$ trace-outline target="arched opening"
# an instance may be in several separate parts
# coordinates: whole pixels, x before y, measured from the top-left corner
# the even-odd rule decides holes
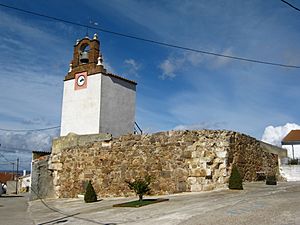
[[[79,59],[80,63],[85,64],[89,62],[89,54],[90,48],[89,44],[83,44],[82,46],[81,44],[79,55]]]

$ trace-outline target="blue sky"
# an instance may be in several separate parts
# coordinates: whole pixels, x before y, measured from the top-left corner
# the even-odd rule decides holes
[[[111,72],[137,81],[136,120],[145,132],[151,132],[175,129],[223,129],[239,131],[260,139],[268,126],[283,126],[288,123],[300,124],[300,93],[299,89],[300,77],[300,69],[292,69],[238,61],[160,46],[97,31],[101,41],[101,49],[106,67]],[[245,1],[236,0],[188,1],[148,1],[120,0],[102,1],[98,0],[82,1],[24,1],[7,1],[1,0],[0,3],[88,25],[90,20],[98,23],[98,27],[135,36],[206,51],[292,65],[300,65],[300,13],[280,1],[263,1],[259,0]],[[64,76],[66,75],[76,40],[85,37],[86,29],[0,7],[0,91],[0,128],[13,129],[33,129],[60,125],[61,106]],[[46,132],[8,132],[0,131],[1,152],[10,160],[20,157],[24,161],[21,167],[28,168],[30,157],[30,150],[49,150],[51,137],[59,135],[59,130],[51,130]],[[300,7],[298,0],[290,0],[293,5]],[[4,167],[5,160],[0,158],[0,169]],[[92,36],[96,31],[90,29],[88,34]]]

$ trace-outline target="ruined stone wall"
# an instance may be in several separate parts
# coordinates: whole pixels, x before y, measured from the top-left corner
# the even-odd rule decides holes
[[[257,171],[267,170],[269,167],[278,170],[277,158],[274,154],[263,152],[257,140],[248,136],[229,131],[221,131],[201,130],[199,131],[172,131],[143,135],[127,135],[114,139],[108,136],[96,141],[91,138],[85,143],[83,136],[70,135],[54,141],[51,158],[51,166],[54,176],[54,184],[57,197],[75,197],[80,193],[84,192],[83,185],[84,181],[91,180],[94,187],[99,196],[105,197],[112,196],[125,196],[134,194],[129,190],[125,181],[144,176],[148,174],[154,178],[151,186],[153,194],[161,194],[191,191],[200,191],[226,187],[230,173],[232,163],[236,162],[245,179],[251,181],[255,179]]]
[[[230,143],[230,147],[228,153],[228,165],[235,164],[238,168],[241,175],[244,181],[255,181],[257,177],[257,172],[262,173],[266,175],[274,175],[278,176],[279,174],[278,160],[278,156],[282,151],[277,147],[273,145],[273,150],[278,152],[277,154],[268,152],[261,144],[261,142],[256,140],[256,139],[246,135],[238,133],[234,133],[231,138]]]
[[[32,162],[31,185],[30,192],[30,200],[34,200],[47,197],[52,198],[56,196],[54,192],[53,180],[52,171],[49,170],[49,161],[50,155],[46,155],[37,159]]]

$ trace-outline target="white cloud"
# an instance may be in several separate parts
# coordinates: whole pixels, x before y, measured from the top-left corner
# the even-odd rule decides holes
[[[204,59],[204,55],[199,53],[193,52],[185,52],[184,55],[184,59],[188,62],[193,66],[199,66],[202,62],[203,64]]]
[[[220,57],[214,56],[211,61],[212,61],[212,64],[213,68],[217,68],[227,65],[232,59],[224,57]],[[219,54],[225,55],[232,56],[233,54],[232,48],[228,48],[226,49],[222,52]]]
[[[31,131],[23,132],[17,132],[19,133],[7,131],[8,132],[1,132],[0,140],[1,142],[1,147],[8,148],[14,148],[25,149],[29,151],[31,154],[30,150],[33,151],[33,150],[42,151],[50,150],[51,146],[52,139],[53,137],[57,137],[59,134],[59,129],[52,129],[54,130],[45,131],[41,131],[35,132]]]
[[[187,57],[185,57],[185,54],[181,54],[176,56],[174,55],[170,56],[162,62],[159,66],[159,67],[162,71],[162,75],[159,77],[163,79],[169,78],[171,79],[175,77],[176,77],[176,72],[180,71],[183,67],[186,62]]]
[[[0,28],[3,29],[7,30],[7,33],[2,36],[7,36],[9,32],[10,33],[13,33],[14,35],[15,36],[10,38],[14,39],[22,37],[23,41],[22,46],[26,48],[25,43],[29,41],[29,42],[33,40],[34,39],[39,39],[44,41],[39,44],[43,43],[49,46],[49,43],[54,43],[59,44],[60,39],[57,38],[57,35],[53,34],[50,33],[51,29],[48,28],[48,26],[40,27],[33,26],[33,25],[15,16],[9,14],[1,10],[0,17]]]
[[[272,144],[277,146],[281,146],[281,142],[282,140],[291,130],[300,129],[300,125],[293,123],[288,123],[282,126],[276,126],[278,127],[270,126],[266,127],[262,137],[261,140],[267,143]]]
[[[231,59],[227,58],[209,55],[205,55],[200,53],[194,52],[183,52],[181,53],[176,55],[174,54],[170,56],[162,62],[159,66],[159,67],[162,71],[161,79],[162,78],[163,79],[176,77],[176,73],[186,68],[196,67],[197,68],[202,67],[206,67],[211,70],[218,69],[225,66],[229,63],[230,63]],[[232,48],[226,48],[226,49],[220,52],[220,54],[227,55],[232,55]],[[211,51],[214,52],[219,52],[217,51]]]
[[[0,134],[1,152],[3,156],[4,154],[5,159],[2,158],[0,161],[6,160],[6,159],[12,162],[15,162],[16,158],[20,158],[20,169],[24,169],[29,170],[30,168],[30,163],[31,159],[32,151],[50,151],[53,137],[59,137],[59,129],[52,130],[35,132],[17,132],[1,131]],[[0,169],[12,169],[5,165],[0,165]]]
[[[127,72],[125,72],[129,75],[133,75],[137,77],[138,77],[138,72],[141,67],[141,64],[137,63],[134,59],[126,59],[125,61],[124,59],[124,64],[125,64],[127,68]]]
[[[0,107],[0,120],[2,127],[9,128],[12,126],[12,128],[22,129],[33,128],[32,125],[38,127],[42,127],[50,125],[56,125],[59,123],[60,117],[62,93],[62,87],[63,83],[60,77],[45,73],[43,74],[28,69],[24,69],[23,72],[19,68],[14,68],[15,72],[0,73],[2,76],[0,86],[1,92],[5,97],[0,99],[0,104],[5,107]],[[5,123],[8,119],[11,123],[8,127]],[[12,122],[16,122],[17,124],[12,123]]]
[[[176,65],[172,60],[168,59],[165,60],[161,63],[159,67],[162,71],[162,73],[163,73],[161,77],[162,79],[169,78],[174,78],[176,75],[173,73],[177,70]]]

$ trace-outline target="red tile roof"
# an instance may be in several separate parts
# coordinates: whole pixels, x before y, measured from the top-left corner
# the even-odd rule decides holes
[[[15,175],[11,172],[0,172],[0,182],[5,182],[13,180],[14,176]]]
[[[300,144],[300,130],[293,130],[291,131],[286,135],[282,141],[282,144],[285,145]]]

